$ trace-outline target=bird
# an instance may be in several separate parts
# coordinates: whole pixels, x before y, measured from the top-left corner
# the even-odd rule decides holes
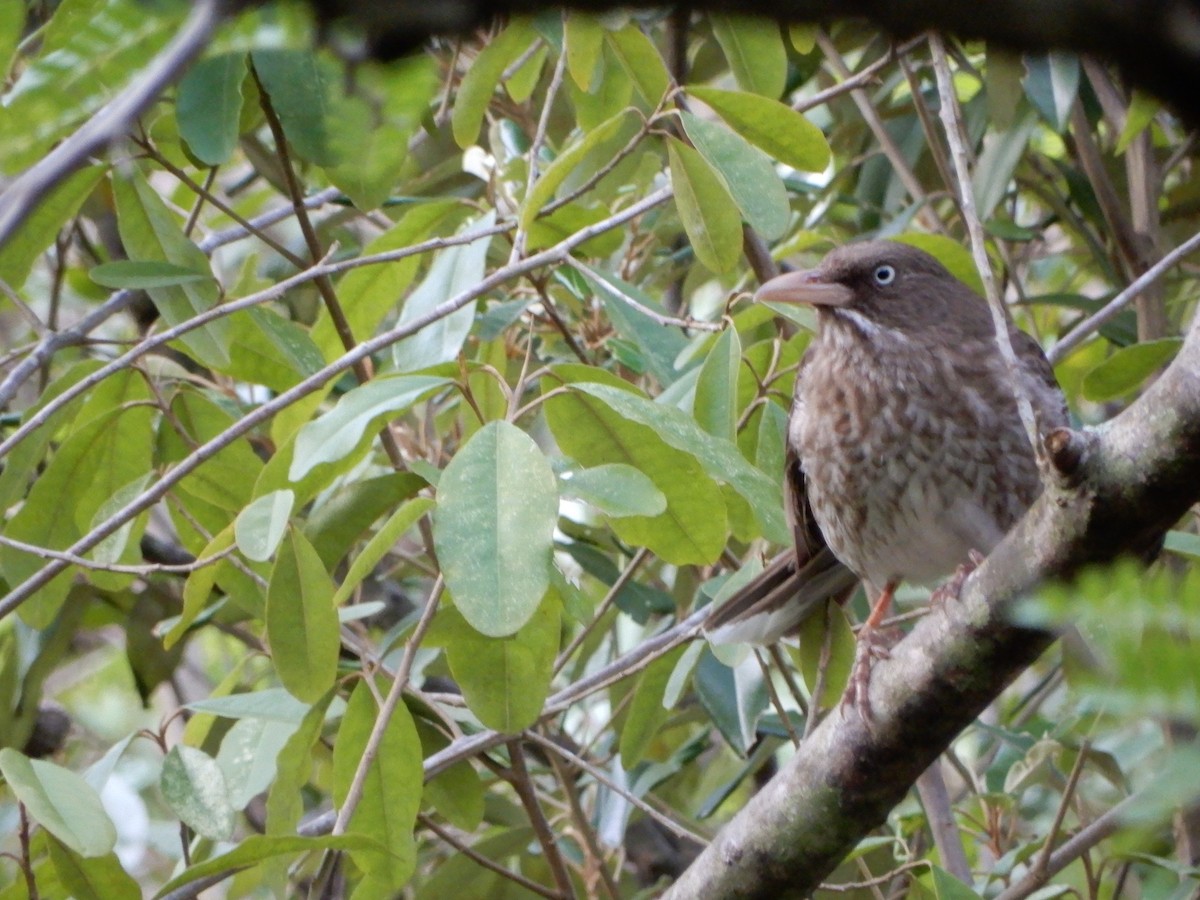
[[[874,603],[859,635],[855,669],[846,697],[865,697],[872,657],[882,655],[879,630],[899,583],[928,584],[957,572],[958,580],[1007,533],[1042,491],[1036,454],[1020,418],[1010,372],[997,346],[995,328],[987,302],[923,249],[893,240],[870,240],[842,245],[828,253],[814,270],[788,272],[762,284],[755,300],[811,305],[818,325],[798,371],[786,435],[784,499],[794,545],[711,614],[703,626],[710,642],[769,644],[794,631],[831,598],[843,603],[861,581]],[[1016,376],[1033,409],[1039,434],[1068,425],[1066,401],[1044,354],[1033,337],[1008,324],[1017,362]]]

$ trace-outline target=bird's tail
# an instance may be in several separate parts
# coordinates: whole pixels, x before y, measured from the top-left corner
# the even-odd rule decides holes
[[[831,598],[843,603],[858,583],[858,578],[825,547],[798,568],[795,553],[787,552],[779,555],[753,580],[711,613],[705,623],[704,630],[710,641],[719,644],[747,643],[770,644],[795,631],[806,618],[823,608],[823,603]]]

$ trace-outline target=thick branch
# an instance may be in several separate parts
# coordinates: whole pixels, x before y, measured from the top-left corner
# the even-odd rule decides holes
[[[1068,578],[1085,565],[1148,549],[1200,496],[1200,329],[1199,317],[1175,362],[1138,402],[1102,428],[1075,436],[1084,450],[1070,487],[1052,486],[965,585],[959,602],[929,614],[873,671],[870,702],[875,718],[869,731],[857,715],[831,714],[799,748],[791,761],[721,832],[668,893],[668,897],[772,898],[808,895],[870,830],[880,825],[916,779],[1005,686],[1051,644],[1053,635],[1012,626],[1005,615],[1011,603],[1047,579]]]

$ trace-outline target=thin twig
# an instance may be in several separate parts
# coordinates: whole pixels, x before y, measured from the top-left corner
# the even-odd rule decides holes
[[[1021,370],[1012,341],[1008,312],[1001,297],[988,259],[984,231],[976,210],[965,143],[962,136],[961,115],[943,41],[938,34],[930,34],[929,39],[940,99],[940,112],[958,184],[959,205],[968,233],[975,263],[984,285],[995,331],[997,347],[1008,372],[1009,381],[1028,440],[1036,458],[1041,459],[1043,454],[1035,414],[1021,375]]]
[[[526,731],[525,736],[548,751],[557,754],[586,772],[594,778],[677,836],[693,841],[702,846],[707,845],[708,839],[696,833],[662,813],[628,789],[618,784],[606,773],[579,755],[533,731]]]
[[[367,775],[377,756],[385,733],[407,684],[416,652],[434,617],[443,588],[443,581],[439,574],[432,588],[424,610],[405,647],[404,654],[386,698],[380,709],[348,791],[346,798],[338,812],[332,831],[334,835],[344,834],[351,818],[361,799]]]
[[[1181,260],[1200,248],[1200,231],[1165,255],[1102,308],[1079,324],[1056,344],[1047,354],[1050,363],[1056,363],[1065,358],[1068,353],[1097,331],[1136,298],[1146,287],[1160,278]]]
[[[17,540],[0,534],[0,544],[45,559],[57,559],[90,570],[144,576],[156,573],[190,573],[214,564],[234,552],[237,547],[231,546],[211,556],[200,558],[191,563],[181,564],[158,564],[150,563],[142,565],[116,564],[104,564],[86,558]]]
[[[508,779],[520,799],[560,893],[564,897],[573,898],[575,894],[569,873],[558,846],[557,841],[538,800],[535,788],[525,763],[523,749],[519,740],[509,740],[508,745],[511,766]]]
[[[460,840],[449,831],[441,826],[429,816],[419,812],[417,819],[418,823],[432,832],[458,852],[463,854],[479,865],[549,900],[560,900],[561,894],[551,890],[519,873],[505,867],[475,850],[468,844]]]
[[[592,621],[577,634],[559,656],[555,663],[554,672],[559,672],[602,619],[617,597],[641,565],[649,556],[649,551],[645,548],[640,548],[627,565],[614,581],[592,617]]]

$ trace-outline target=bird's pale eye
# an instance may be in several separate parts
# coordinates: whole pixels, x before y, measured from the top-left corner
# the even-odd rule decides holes
[[[896,274],[896,269],[891,265],[886,264],[878,266],[874,271],[873,276],[877,284],[884,286],[891,284],[895,280]]]

